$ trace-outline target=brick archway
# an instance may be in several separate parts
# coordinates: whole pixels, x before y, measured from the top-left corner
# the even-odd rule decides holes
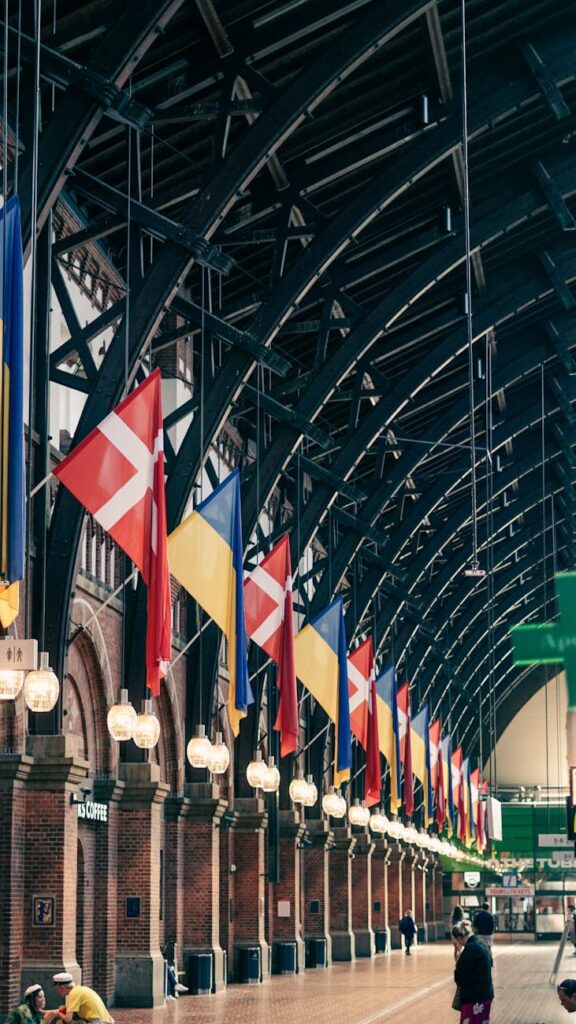
[[[112,743],[107,729],[106,718],[108,710],[115,701],[112,674],[105,639],[97,619],[80,633],[70,646],[67,665],[68,671],[65,685],[73,685],[85,726],[88,759],[94,776],[116,775],[118,766],[118,746]],[[81,626],[93,614],[93,610],[86,600],[78,598],[74,601],[72,619]]]

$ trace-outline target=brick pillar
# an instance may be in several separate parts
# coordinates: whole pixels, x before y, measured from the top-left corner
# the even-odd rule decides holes
[[[402,886],[404,851],[399,843],[391,842],[389,847],[388,856],[388,922],[391,937],[390,942],[393,949],[401,948],[401,938],[398,925],[403,913]]]
[[[379,835],[373,838],[373,850],[371,860],[372,917],[372,925],[375,935],[383,933],[386,953],[389,951],[390,938],[387,913],[388,909],[387,878],[387,844],[383,836]],[[375,948],[377,952],[381,951],[376,943]]]
[[[150,763],[122,763],[120,767],[120,776],[125,785],[120,805],[118,840],[118,856],[120,867],[118,882],[117,914],[116,1001],[118,1006],[149,1007],[164,1004],[164,960],[159,949],[160,875],[160,858],[163,806],[169,787],[160,782],[160,766]]]
[[[225,986],[223,952],[220,942],[220,833],[219,824],[228,803],[221,798],[219,785],[211,783],[194,783],[185,786],[184,829],[184,887],[182,964],[187,971],[191,954],[201,952],[211,952],[213,960],[213,992],[219,991]]]
[[[182,797],[169,796],[164,803],[164,830],[165,838],[164,861],[164,904],[163,909],[164,931],[164,939],[168,946],[168,955],[172,954],[168,940],[172,939],[177,946],[177,962],[178,970],[184,969],[183,948],[184,898],[185,890],[184,859],[184,815],[187,803]]]
[[[415,855],[412,847],[410,846],[406,849],[402,869],[402,914],[406,914],[407,910],[412,910],[415,914],[414,883],[414,865]]]
[[[108,1004],[114,1001],[116,977],[118,844],[119,805],[124,786],[115,780],[93,780],[93,800],[108,804],[107,823],[99,823],[95,828],[94,928],[93,986]]]
[[[352,926],[355,938],[355,949],[357,957],[372,957],[375,952],[375,943],[372,922],[372,885],[371,866],[374,844],[366,829],[355,829],[356,842],[352,864]]]
[[[296,972],[304,970],[304,943],[302,937],[301,908],[301,859],[299,842],[305,830],[305,825],[301,822],[299,814],[293,810],[280,810],[280,882],[271,888],[271,900],[273,900],[274,938],[273,960],[274,970],[277,970],[277,946],[283,942],[296,943]]]
[[[28,756],[17,754],[4,754],[0,762],[0,849],[2,853],[2,869],[0,873],[0,906],[2,910],[2,923],[0,927],[0,1015],[19,1003],[22,991],[21,982],[22,956],[25,930],[30,931],[30,916],[24,921],[25,863],[26,822],[26,800],[25,785],[32,763]]]
[[[224,820],[225,825],[221,827],[220,864],[220,945],[226,953],[227,967],[227,981],[233,981],[234,955],[235,913],[235,891],[236,865],[234,857],[234,835],[233,828],[235,821],[234,816],[229,814]]]
[[[77,757],[77,740],[73,735],[37,736],[27,737],[27,751],[33,758],[26,794],[26,851],[24,899],[24,954],[21,979],[22,990],[35,981],[42,984],[47,992],[53,991],[52,974],[64,970],[71,972],[76,981],[80,981],[81,972],[76,957],[76,922],[78,827],[77,807],[71,804],[71,796],[77,797],[79,785],[85,777],[88,764]],[[33,896],[53,898],[53,926],[33,926]]]
[[[348,827],[335,827],[333,831],[333,846],[330,853],[329,863],[330,931],[332,942],[332,957],[334,961],[353,961],[355,957],[355,939],[352,927],[352,855],[357,841]]]
[[[426,888],[426,876],[427,858],[421,853],[414,858],[414,917],[417,928],[423,928],[424,941],[427,941]]]
[[[304,894],[303,913],[303,935],[305,942],[320,938],[326,940],[327,964],[332,963],[332,948],[330,931],[329,864],[329,852],[332,842],[332,833],[327,822],[323,819],[306,821],[306,844],[304,848],[303,887]]]
[[[435,900],[435,917],[437,924],[437,936],[443,939],[448,930],[448,926],[446,920],[447,916],[444,909],[443,872],[441,862],[439,859],[436,863],[434,874]]]
[[[235,896],[234,977],[239,978],[239,949],[259,946],[261,953],[261,981],[267,980],[269,974],[268,959],[268,945],[265,938],[265,904],[266,864],[265,847],[267,814],[264,801],[257,798],[240,798],[235,801],[234,853],[236,867]]]

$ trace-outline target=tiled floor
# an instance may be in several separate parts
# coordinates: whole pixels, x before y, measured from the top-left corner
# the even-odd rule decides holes
[[[421,948],[409,959],[395,951],[391,956],[336,965],[326,970],[310,970],[298,976],[275,976],[268,982],[259,986],[234,985],[218,996],[204,997],[183,996],[176,1002],[155,1010],[112,1010],[118,1024],[271,1024],[433,1024],[457,1024],[458,1016],[450,1007],[454,990],[452,946],[441,944]],[[492,1018],[494,1024],[568,1024],[570,1017],[559,1005],[555,990],[548,981],[556,949],[553,945],[528,944],[496,947],[494,975],[496,994]],[[558,975],[559,980],[576,975],[576,958],[570,953],[564,960]]]

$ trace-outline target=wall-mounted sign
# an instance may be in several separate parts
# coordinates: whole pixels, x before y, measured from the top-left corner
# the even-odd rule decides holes
[[[131,896],[126,898],[126,918],[140,918],[141,914],[141,897]]]
[[[494,886],[486,887],[485,894],[488,898],[492,896],[499,897],[528,897],[534,895],[534,886],[525,884],[512,889],[512,888],[501,886]]]
[[[36,927],[53,927],[55,922],[54,918],[55,898],[52,896],[34,895],[32,901],[32,907],[33,925]]]
[[[25,671],[36,669],[38,664],[38,644],[37,640],[16,640],[12,638],[0,638],[0,670],[8,669],[27,670]]]
[[[480,885],[481,879],[481,873],[474,871],[464,872],[464,883],[466,887],[472,889],[476,888]]]
[[[505,889],[516,889],[518,886],[518,874],[514,871],[509,872],[502,873],[502,887]]]
[[[78,819],[108,823],[108,804],[94,801],[87,801],[77,803]]]
[[[566,834],[562,833],[563,834],[539,834],[538,839],[538,847],[544,847],[566,849],[573,850],[574,845],[574,841],[571,841]]]
[[[289,918],[291,911],[291,906],[290,901],[286,900],[278,900],[277,907],[278,917],[285,918]]]

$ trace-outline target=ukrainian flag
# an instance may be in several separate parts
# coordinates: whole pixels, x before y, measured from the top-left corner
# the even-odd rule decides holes
[[[390,813],[397,813],[401,804],[401,777],[399,729],[397,703],[397,688],[395,666],[391,665],[376,681],[379,737],[380,751],[388,762],[390,773]]]
[[[334,783],[336,787],[350,778],[351,758],[351,742],[346,641],[342,598],[337,598],[318,616],[298,633],[294,640],[295,668],[297,676],[335,724],[335,760]]]
[[[452,747],[450,733],[441,740],[443,780],[444,784],[445,804],[445,811],[448,835],[452,837],[455,821],[455,813],[453,796],[452,777]]]
[[[429,731],[430,719],[428,705],[424,705],[417,715],[411,721],[412,732],[411,736],[412,772],[422,784],[424,797],[424,821],[425,825],[431,824],[433,817],[433,795],[431,781],[430,752]]]
[[[476,829],[473,814],[472,803],[470,758],[466,757],[463,761],[462,766],[462,776],[463,802],[465,818],[465,846],[470,847],[476,834]]]
[[[19,199],[15,196],[10,198],[0,212],[0,439],[0,597],[0,622],[6,629],[18,615],[19,597],[19,581],[24,577],[24,526],[25,522],[23,382],[23,265]]]
[[[246,716],[248,706],[254,702],[249,682],[244,609],[242,532],[239,470],[234,470],[194,512],[168,537],[168,553],[171,573],[205,610],[223,631],[227,639],[227,656],[230,681],[228,706],[230,722],[234,735],[238,735],[241,718]]]

